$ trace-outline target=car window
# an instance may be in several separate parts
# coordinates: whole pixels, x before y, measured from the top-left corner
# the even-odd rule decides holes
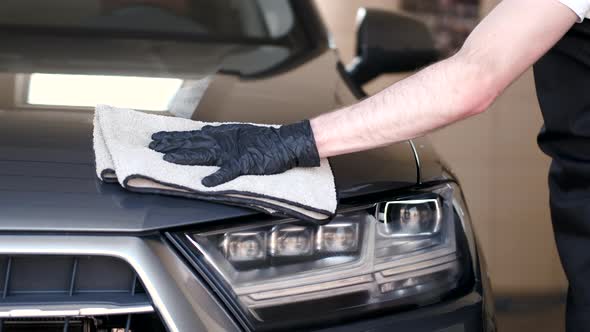
[[[112,32],[143,32],[148,34],[169,33],[196,35],[217,38],[277,38],[289,32],[293,24],[293,12],[287,0],[50,0],[1,0],[0,5],[0,25],[6,26],[36,28],[89,29]]]

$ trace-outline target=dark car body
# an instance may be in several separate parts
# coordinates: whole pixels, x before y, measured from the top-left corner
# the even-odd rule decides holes
[[[117,185],[101,183],[96,176],[92,143],[92,111],[73,107],[18,105],[2,105],[0,112],[0,276],[0,288],[4,286],[0,304],[0,317],[9,331],[18,319],[32,326],[61,329],[65,326],[92,326],[89,321],[100,321],[96,326],[133,327],[137,330],[149,330],[159,324],[172,331],[195,331],[246,330],[264,328],[263,324],[252,323],[230,303],[231,299],[202,267],[175,234],[186,230],[197,231],[202,227],[220,228],[241,223],[272,222],[277,219],[246,208],[188,199],[128,192]],[[0,79],[5,95],[18,94],[11,84],[36,72],[99,75],[166,76],[187,79],[201,76],[204,69],[216,68],[211,82],[192,117],[196,120],[218,122],[233,121],[274,124],[288,123],[311,117],[353,103],[363,96],[361,89],[352,82],[334,49],[329,46],[328,35],[311,1],[289,1],[297,27],[279,39],[269,41],[258,38],[245,39],[238,43],[231,38],[207,39],[167,31],[149,35],[136,31],[100,33],[90,27],[76,29],[24,27],[2,22],[0,50]],[[458,290],[436,302],[422,305],[379,310],[363,314],[314,320],[300,325],[275,325],[281,329],[298,329],[330,331],[490,331],[495,329],[487,276],[471,229],[468,213],[464,209],[457,231],[464,240],[470,263],[469,281]],[[457,183],[455,179],[440,162],[424,138],[416,142],[404,142],[383,148],[330,158],[342,209],[387,199],[444,183]],[[216,60],[225,50],[217,45],[244,49],[218,67],[205,62]],[[110,317],[123,314],[110,325]],[[459,194],[456,204],[465,208]],[[58,328],[47,321],[60,322]],[[106,310],[89,310],[98,307]]]

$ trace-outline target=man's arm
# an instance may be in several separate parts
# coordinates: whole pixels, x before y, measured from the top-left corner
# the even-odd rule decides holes
[[[379,93],[359,103],[331,113],[325,114],[311,120],[311,125],[320,157],[327,157],[374,148],[417,137],[454,122],[486,110],[499,94],[554,45],[577,20],[576,14],[557,0],[504,0],[483,20],[471,34],[460,51],[452,57],[437,63],[391,86]]]
[[[294,167],[311,167],[320,165],[320,158],[369,149],[416,137],[443,126],[484,111],[504,89],[560,39],[577,19],[576,14],[557,0],[504,0],[482,22],[473,32],[463,47],[455,56],[431,66],[375,95],[355,105],[306,121],[274,128],[240,124],[230,124],[217,127],[207,126],[199,130],[184,132],[162,132],[154,134],[149,147],[164,154],[163,159],[176,164],[218,166],[219,170],[201,180],[205,186],[212,187],[228,182],[241,175],[264,175],[281,173]]]

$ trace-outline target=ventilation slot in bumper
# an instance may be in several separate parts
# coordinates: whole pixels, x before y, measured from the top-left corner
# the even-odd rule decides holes
[[[74,331],[94,331],[99,328],[111,331],[122,331],[137,330],[147,322],[152,330],[157,330],[161,323],[154,311],[149,297],[133,269],[125,262],[117,258],[96,256],[59,256],[27,255],[5,256],[0,256],[0,331]]]

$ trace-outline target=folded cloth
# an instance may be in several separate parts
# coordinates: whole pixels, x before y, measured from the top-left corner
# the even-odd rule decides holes
[[[105,182],[117,182],[126,189],[136,192],[166,194],[221,202],[248,207],[274,214],[290,216],[310,221],[325,221],[334,216],[337,205],[336,193],[333,175],[327,158],[322,160],[320,167],[308,168],[295,168],[283,173],[274,175],[245,175],[215,187],[210,188],[203,186],[200,180],[218,170],[217,166],[191,166],[174,164],[163,160],[163,155],[148,148],[153,133],[161,131],[180,131],[197,130],[206,125],[217,125],[221,123],[207,123],[172,117],[150,114],[103,105],[97,105],[94,118],[94,148],[96,160],[96,171],[99,179]]]

